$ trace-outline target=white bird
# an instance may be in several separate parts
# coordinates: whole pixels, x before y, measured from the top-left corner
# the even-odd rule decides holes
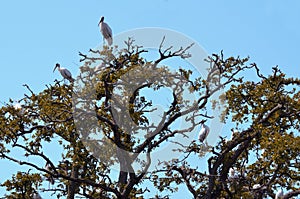
[[[199,135],[198,137],[199,141],[203,143],[205,139],[206,139],[208,135],[210,130],[208,126],[203,123],[202,122],[200,133],[199,131]]]
[[[281,189],[279,190],[278,190],[275,196],[275,199],[281,199],[283,196],[283,190]]]
[[[59,63],[57,63],[53,71],[54,72],[56,68],[57,68],[59,72],[60,72],[64,79],[66,79],[70,81],[70,82],[74,82],[75,81],[72,77],[72,76],[71,72],[67,69],[62,67],[61,68]]]
[[[108,24],[104,22],[104,17],[102,16],[98,24],[99,27],[100,25],[100,30],[103,36],[103,40],[105,39],[107,41],[108,45],[112,45],[113,41],[112,35],[112,31]]]
[[[37,192],[33,194],[33,199],[42,199],[42,198],[39,193],[37,193]]]
[[[254,184],[252,188],[254,190],[256,190],[262,187],[261,186],[260,184]]]
[[[14,108],[17,110],[21,110],[22,109],[22,105],[20,103],[16,103],[15,105],[14,103]]]
[[[254,192],[255,191],[262,191],[267,189],[267,186],[263,186],[259,184],[254,184],[252,188]]]
[[[15,104],[13,106],[16,111],[20,114],[22,115],[26,113],[27,111],[28,110],[24,108],[22,104],[21,104],[17,101],[15,101]]]
[[[258,158],[264,158],[265,149],[261,149],[260,154]]]
[[[238,178],[238,176],[235,171],[235,168],[230,168],[229,171],[229,179],[234,179]]]
[[[98,65],[94,68],[94,72],[98,72],[102,69],[105,68],[106,64],[105,66],[105,63],[102,62],[102,63]]]

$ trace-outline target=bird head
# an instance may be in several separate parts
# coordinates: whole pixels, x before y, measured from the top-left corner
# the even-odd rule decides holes
[[[99,27],[100,23],[104,21],[104,16],[101,16],[100,21],[99,21],[98,25]]]
[[[207,120],[207,119],[203,119],[199,122],[203,124],[208,121]]]
[[[60,64],[58,63],[57,62],[54,68],[53,72],[57,69],[55,68],[60,68]]]
[[[203,126],[207,120],[205,119],[204,119],[198,123],[202,124],[200,125]]]

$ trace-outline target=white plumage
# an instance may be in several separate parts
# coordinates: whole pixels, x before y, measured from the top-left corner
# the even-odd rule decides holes
[[[63,77],[65,79],[70,80],[68,81],[73,82],[75,81],[72,77],[72,76],[71,72],[67,69],[62,67],[61,68],[59,63],[57,63],[53,71],[54,72],[56,68],[57,68],[60,73]]]
[[[254,190],[258,189],[262,186],[259,184],[254,184],[252,188]]]
[[[229,178],[232,179],[237,178],[238,177],[236,173],[235,174],[235,169],[234,168],[230,168],[229,171]]]
[[[22,105],[20,103],[16,103],[15,105],[14,103],[14,108],[17,110],[21,110],[22,109]]]
[[[104,22],[104,17],[102,16],[98,24],[98,25],[100,28],[100,30],[103,36],[103,40],[105,39],[107,41],[108,45],[112,45],[113,41],[112,36],[112,31],[108,24]]]
[[[208,135],[210,130],[208,126],[203,123],[201,126],[201,131],[200,129],[199,136],[198,137],[199,141],[203,143],[205,139],[206,139]]]
[[[106,64],[105,66],[105,63],[102,62],[102,63],[98,65],[94,68],[94,72],[98,72],[104,68],[105,68]]]
[[[266,190],[267,188],[267,186],[264,186],[260,184],[254,184],[252,188],[252,189],[254,192]]]
[[[42,199],[42,198],[39,193],[34,193],[33,195],[33,199]]]
[[[275,196],[275,199],[281,199],[283,196],[283,190],[281,189],[279,190],[278,190]]]
[[[21,115],[26,113],[27,111],[28,110],[24,108],[22,104],[20,104],[17,100],[13,106],[16,111],[20,114],[21,114]]]

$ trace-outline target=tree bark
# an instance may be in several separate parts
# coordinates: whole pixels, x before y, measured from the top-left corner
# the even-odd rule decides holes
[[[68,195],[67,199],[74,199],[78,188],[78,183],[73,181],[71,181],[69,186],[68,187]],[[72,166],[71,177],[76,179],[77,177],[78,179],[78,170],[79,170],[78,166],[76,166],[73,164]]]
[[[128,153],[122,149],[118,148],[117,149],[117,157],[119,161],[120,164],[119,179],[118,178],[119,183],[123,184],[127,184],[128,178],[128,173],[130,177],[131,178],[133,179],[135,176],[135,175],[134,171],[131,165],[131,161]]]

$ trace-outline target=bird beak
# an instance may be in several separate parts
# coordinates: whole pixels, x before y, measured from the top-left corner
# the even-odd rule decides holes
[[[99,21],[98,25],[99,27],[100,23],[104,21],[104,17],[103,16],[99,19],[101,20]]]
[[[56,70],[57,66],[55,66],[53,72]]]

